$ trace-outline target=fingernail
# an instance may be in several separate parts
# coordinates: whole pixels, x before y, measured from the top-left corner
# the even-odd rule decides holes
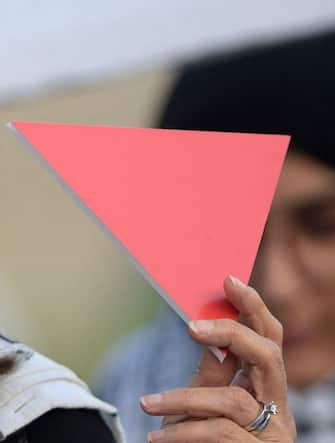
[[[151,394],[153,395],[148,395],[141,397],[140,401],[142,405],[146,407],[150,407],[155,406],[161,404],[162,400],[162,395],[160,394]]]
[[[208,335],[210,332],[214,327],[213,321],[209,320],[198,320],[194,321],[191,321],[189,324],[190,329],[194,331],[196,333],[200,335]]]
[[[233,286],[240,289],[244,289],[248,286],[242,282],[242,281],[235,277],[231,275],[230,274],[229,279],[230,281]]]
[[[165,432],[162,428],[162,430],[153,431],[148,434],[147,438],[149,443],[153,443],[164,439],[165,433]]]

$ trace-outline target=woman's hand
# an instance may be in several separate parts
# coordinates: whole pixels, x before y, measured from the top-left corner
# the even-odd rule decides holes
[[[194,339],[206,346],[224,347],[229,349],[229,354],[222,365],[209,350],[205,349],[200,365],[189,387],[143,397],[140,403],[145,412],[151,415],[160,415],[165,416],[161,430],[152,432],[148,436],[150,442],[191,443],[229,442],[254,443],[262,441],[284,443],[291,443],[295,441],[296,433],[294,421],[287,404],[286,389],[286,377],[282,354],[282,339],[283,333],[281,324],[273,317],[256,291],[230,276],[225,281],[225,292],[227,297],[240,313],[239,322],[227,319],[219,320],[203,320],[190,322],[190,333]],[[249,432],[246,428],[261,412],[261,403],[268,404],[272,401],[278,406],[278,413],[270,418],[268,425],[261,432]]]

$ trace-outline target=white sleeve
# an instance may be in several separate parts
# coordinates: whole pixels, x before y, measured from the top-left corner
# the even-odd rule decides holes
[[[88,386],[73,373],[70,369],[58,364],[25,346],[17,343],[13,343],[0,337],[0,364],[7,361],[10,365],[3,365],[3,372],[0,376],[0,441],[4,440],[10,435],[22,428],[49,411],[56,408],[71,409],[80,409],[84,408],[97,410],[111,430],[117,443],[125,443],[124,435],[116,408],[94,397],[89,390]]]

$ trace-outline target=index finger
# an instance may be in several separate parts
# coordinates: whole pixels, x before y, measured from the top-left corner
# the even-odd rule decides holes
[[[273,316],[260,296],[255,289],[243,283],[237,278],[229,275],[224,282],[225,293],[227,298],[239,312],[240,314],[239,318],[241,322],[253,330],[257,333],[274,341],[277,345],[282,346],[283,334],[283,328],[279,321]]]
[[[200,343],[212,346],[221,347],[227,347],[234,355],[240,359],[251,368],[254,368],[250,375],[254,374],[255,378],[251,382],[258,399],[265,401],[270,401],[274,399],[285,399],[286,393],[286,378],[281,349],[275,342],[258,334],[248,327],[230,319],[222,319],[220,320],[204,320],[192,321],[190,324],[191,335]]]

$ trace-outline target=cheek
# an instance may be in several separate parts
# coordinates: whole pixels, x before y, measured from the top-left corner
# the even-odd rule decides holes
[[[335,305],[333,301],[332,302],[326,303],[325,304],[323,311],[323,319],[324,317],[323,329],[330,331],[330,330],[335,331]]]
[[[319,292],[315,294],[315,299],[313,304],[314,308],[318,313],[318,322],[320,329],[324,331],[328,334],[332,331],[335,336],[335,277],[334,282],[326,287],[320,288]]]

